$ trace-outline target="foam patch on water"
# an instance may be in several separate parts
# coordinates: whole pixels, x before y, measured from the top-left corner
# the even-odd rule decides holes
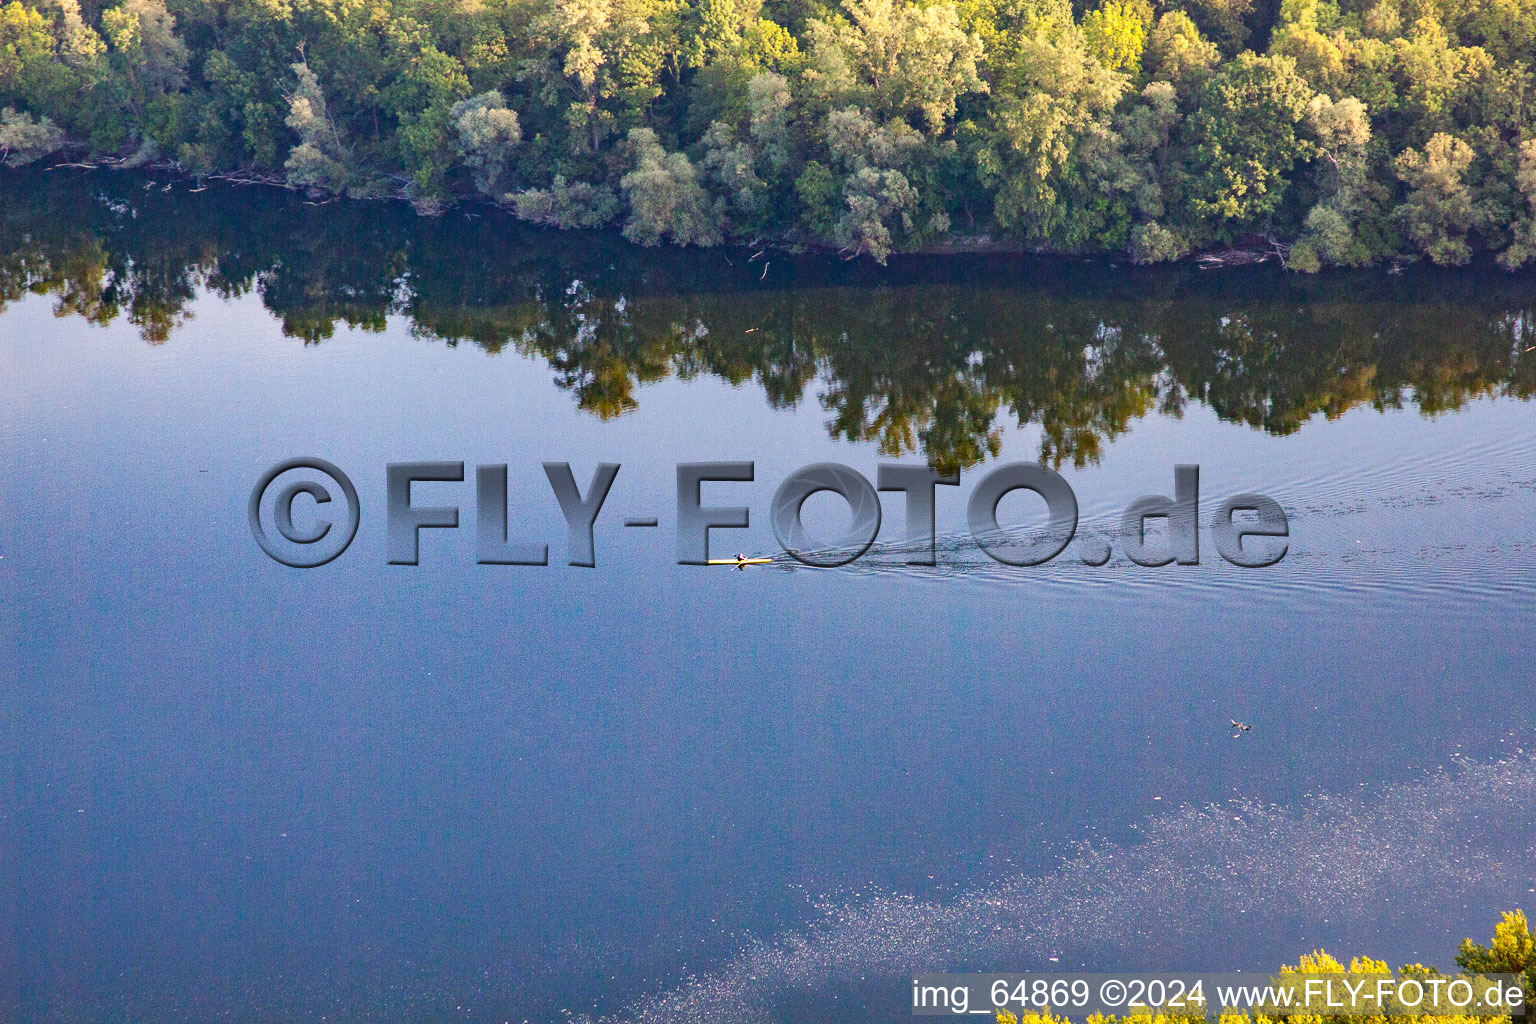
[[[1083,848],[1048,875],[1014,877],[952,900],[930,901],[889,897],[824,906],[822,918],[803,928],[743,948],[721,968],[636,1003],[605,1022],[632,1024],[738,1024],[773,1020],[772,1004],[785,996],[1005,956],[1015,969],[1048,969],[1047,955],[1058,950],[1125,943],[1145,935],[1193,933],[1213,920],[1247,914],[1257,923],[1278,918],[1323,920],[1409,899],[1426,914],[1468,892],[1536,885],[1536,840],[1528,826],[1536,817],[1536,759],[1527,756],[1432,774],[1423,780],[1386,787],[1371,798],[1317,796],[1290,808],[1239,801],[1203,808],[1186,807],[1144,826],[1145,841],[1128,847],[1106,844]]]

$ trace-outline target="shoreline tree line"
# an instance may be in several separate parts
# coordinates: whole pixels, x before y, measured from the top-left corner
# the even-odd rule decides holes
[[[619,227],[632,242],[710,246],[733,240],[828,246],[882,261],[895,250],[1003,246],[1062,253],[1126,252],[1139,263],[1169,260],[1203,249],[1263,243],[1300,270],[1421,258],[1455,266],[1486,252],[1511,270],[1536,257],[1536,0],[116,0],[10,0],[0,4],[0,161],[13,166],[64,153],[130,166],[171,163],[192,176],[234,171],[340,196],[405,196],[426,213],[476,193],[534,223],[568,228]]]

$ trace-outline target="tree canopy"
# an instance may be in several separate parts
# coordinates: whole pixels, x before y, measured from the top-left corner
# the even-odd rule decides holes
[[[426,214],[475,195],[537,223],[566,227],[614,226],[640,242],[705,245],[756,240],[831,247],[876,258],[937,244],[1082,253],[1123,252],[1144,263],[1228,245],[1264,245],[1301,271],[1421,258],[1455,266],[1486,252],[1511,270],[1536,257],[1536,126],[1526,97],[1536,93],[1536,0],[1471,0],[1455,5],[1372,0],[704,0],[0,0],[0,162],[13,167],[62,153],[120,165],[172,164],[189,174],[240,173],[334,194],[406,197]]]

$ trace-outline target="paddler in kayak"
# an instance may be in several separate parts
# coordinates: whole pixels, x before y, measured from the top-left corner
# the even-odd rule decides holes
[[[732,566],[738,571],[742,571],[747,565],[766,564],[771,562],[771,558],[749,558],[741,553],[737,553],[733,559],[725,559],[709,560],[707,564],[714,565],[727,565]]]

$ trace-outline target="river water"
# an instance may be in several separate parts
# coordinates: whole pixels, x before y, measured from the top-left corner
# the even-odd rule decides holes
[[[606,236],[533,232],[486,208],[426,220],[383,204],[309,204],[301,194],[59,170],[0,176],[0,1018],[17,1021],[846,1021],[902,1019],[913,971],[1271,969],[1311,950],[1449,965],[1461,937],[1487,938],[1500,911],[1536,903],[1536,706],[1530,657],[1536,575],[1536,276],[1420,268],[1303,278],[1269,265],[1221,272],[1012,257],[895,258],[889,268],[779,252],[640,250]],[[937,490],[935,565],[912,565],[901,494],[886,493],[879,541],[848,566],[812,570],[784,555],[767,514],[778,483],[812,462],[841,462],[874,482],[880,464],[933,465],[961,479]],[[1085,565],[1077,546],[1035,568],[994,562],[966,529],[968,495],[998,465],[1043,462],[1065,478],[1079,502],[1079,535],[1115,543],[1107,565]],[[314,570],[278,565],[253,540],[246,503],[268,466],[315,455],[344,470],[360,495],[360,528],[344,554]],[[1139,496],[1173,493],[1176,464],[1200,466],[1200,564],[1144,568],[1125,557],[1118,517]],[[705,483],[703,504],[747,506],[750,526],[712,532],[711,555],[772,558],[743,570],[677,565],[677,464],[750,460],[753,481]],[[418,566],[388,564],[386,464],[463,461],[466,481],[416,483],[412,503],[459,507],[460,528],[421,530]],[[1262,570],[1227,564],[1208,529],[1218,503],[1243,491],[1273,497],[1289,519],[1285,558]],[[547,567],[476,564],[475,466],[508,465],[509,536],[549,544]],[[583,492],[599,462],[621,466],[594,528],[594,568],[575,567],[543,462],[568,462]],[[826,492],[805,503],[806,525],[836,535],[849,513]],[[1005,526],[1034,523],[1043,506],[1020,490],[998,507]],[[301,528],[330,510],[299,498]]]

